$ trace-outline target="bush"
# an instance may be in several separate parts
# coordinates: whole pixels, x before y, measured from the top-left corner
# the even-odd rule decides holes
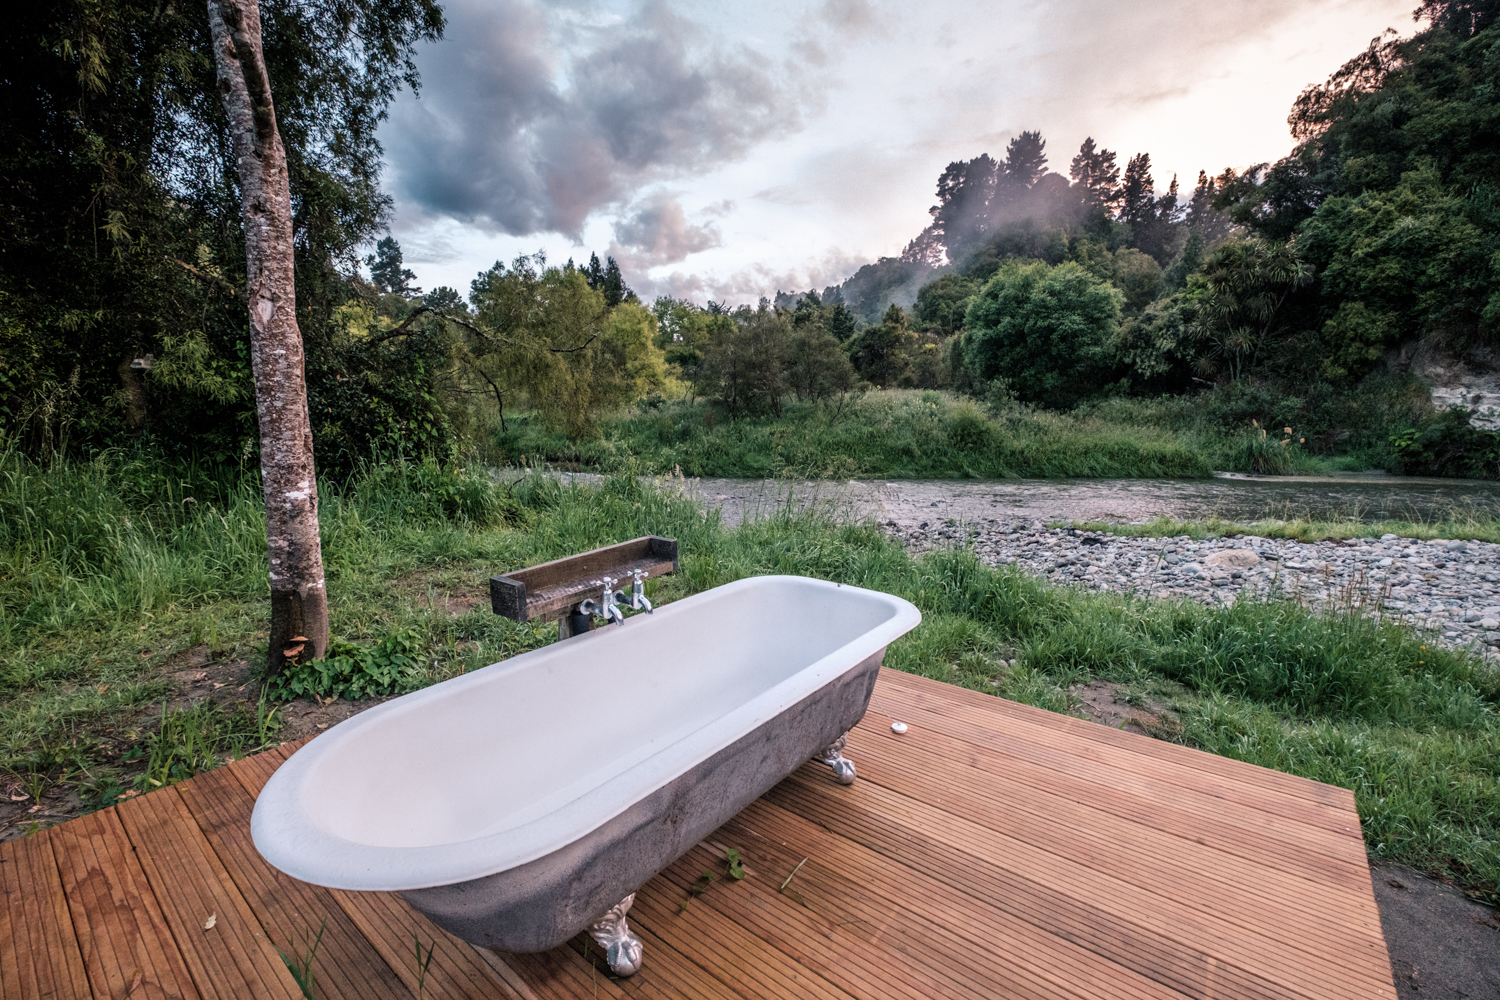
[[[264,692],[268,699],[280,701],[311,697],[357,699],[390,695],[415,690],[428,682],[420,660],[422,641],[415,629],[407,628],[394,631],[372,647],[335,640],[331,641],[326,659],[293,664],[281,673],[265,680]]]
[[[1470,424],[1468,410],[1455,406],[1422,429],[1409,429],[1391,437],[1397,470],[1403,474],[1480,479],[1500,479],[1500,434],[1475,428]]]
[[[1038,261],[1011,261],[1002,266],[969,307],[965,321],[965,362],[975,380],[985,382],[1001,376],[1012,380],[1022,401],[1057,409],[1068,409],[1095,394],[1114,378],[1111,342],[1123,300],[1121,293],[1072,262],[1053,267]]]

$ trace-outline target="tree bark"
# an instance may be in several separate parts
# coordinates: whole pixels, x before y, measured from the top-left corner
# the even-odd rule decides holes
[[[281,673],[289,659],[321,659],[328,645],[328,609],[318,523],[318,503],[310,423],[306,397],[303,344],[296,318],[293,230],[287,166],[262,51],[258,0],[207,0],[219,89],[228,115],[241,191],[247,255],[247,298],[260,439],[271,592],[268,674]]]

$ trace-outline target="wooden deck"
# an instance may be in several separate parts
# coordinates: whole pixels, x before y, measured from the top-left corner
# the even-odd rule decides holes
[[[255,795],[293,746],[257,756],[0,847],[0,994],[7,998],[301,997],[273,944],[290,953],[325,926],[315,967],[317,998],[410,998],[418,995],[414,938],[437,944],[421,996],[524,998],[902,998],[1258,998],[1396,998],[1351,792],[885,670],[869,714],[849,742],[860,780],[844,788],[822,766],[806,765],[645,886],[629,919],[647,946],[644,970],[630,980],[613,981],[584,957],[583,939],[544,955],[495,955],[448,937],[392,894],[334,892],[299,883],[267,867],[250,843],[249,818]],[[722,878],[682,909],[701,871],[724,871],[723,849],[742,850],[749,876],[740,883]],[[889,732],[892,718],[911,725],[904,737]]]

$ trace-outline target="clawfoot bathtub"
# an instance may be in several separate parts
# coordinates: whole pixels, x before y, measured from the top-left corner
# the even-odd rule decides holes
[[[894,596],[800,577],[772,576],[742,580],[500,663],[389,702],[339,724],[294,754],[267,783],[254,808],[251,834],[269,863],[303,881],[341,889],[397,891],[439,925],[476,945],[521,952],[548,950],[588,929],[619,974],[633,973],[641,962],[640,942],[629,932],[625,917],[637,888],[811,757],[829,764],[840,782],[854,781],[854,765],[842,756],[844,734],[864,715],[887,644],[921,621],[916,607]]]

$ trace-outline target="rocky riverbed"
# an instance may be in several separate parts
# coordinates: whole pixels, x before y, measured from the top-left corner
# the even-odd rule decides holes
[[[1500,545],[1456,540],[1420,541],[1386,534],[1383,538],[1311,543],[1247,536],[1196,541],[1188,537],[1140,538],[1046,526],[1041,522],[986,522],[959,525],[926,520],[913,525],[887,520],[882,526],[914,552],[938,546],[972,545],[983,560],[992,565],[1016,565],[1059,584],[1077,586],[1092,591],[1118,591],[1227,604],[1245,593],[1255,596],[1281,593],[1316,607],[1351,607],[1401,616],[1426,629],[1443,645],[1473,648],[1486,656],[1500,658]]]

